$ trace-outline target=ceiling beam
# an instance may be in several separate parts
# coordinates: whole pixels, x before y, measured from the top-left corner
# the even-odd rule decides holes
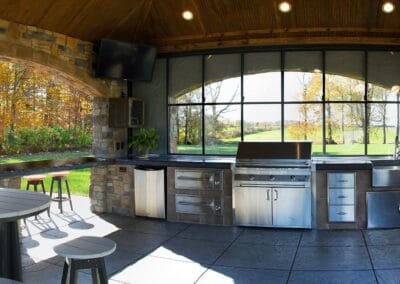
[[[210,34],[206,36],[188,37],[182,37],[170,38],[153,42],[158,46],[161,53],[177,52],[179,51],[209,49],[250,46],[285,45],[337,44],[360,44],[383,45],[400,45],[400,30],[393,30],[389,32],[385,29],[373,29],[372,31],[367,29],[350,29],[338,28],[336,29],[312,29],[303,30],[305,29],[292,30],[288,32],[284,30],[274,30],[272,33],[268,31],[259,31],[251,33],[247,33],[243,34],[242,32],[220,34]]]

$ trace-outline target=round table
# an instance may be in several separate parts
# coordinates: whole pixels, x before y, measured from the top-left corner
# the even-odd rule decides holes
[[[22,280],[22,271],[18,224],[17,220],[38,214],[46,210],[50,207],[50,197],[45,194],[16,189],[0,188],[0,277],[2,277],[20,281]]]

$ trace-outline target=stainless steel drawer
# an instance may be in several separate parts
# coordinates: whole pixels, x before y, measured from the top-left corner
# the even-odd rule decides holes
[[[345,187],[349,188],[353,188],[355,185],[355,173],[328,173],[328,187],[341,188]]]
[[[223,215],[223,210],[222,203],[220,198],[204,196],[189,195],[181,194],[176,194],[175,198],[176,212],[179,213],[200,214],[217,215]]]
[[[187,189],[210,190],[222,190],[222,171],[220,170],[196,169],[192,170],[182,169],[175,169],[175,189]]]
[[[329,208],[329,221],[332,222],[354,222],[355,220],[355,207],[352,205],[339,205],[341,206],[334,205],[330,205]]]
[[[355,204],[355,192],[354,188],[329,188],[329,205],[351,205]]]

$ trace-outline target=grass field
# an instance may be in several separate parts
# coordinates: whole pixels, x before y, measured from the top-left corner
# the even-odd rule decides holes
[[[36,161],[52,159],[59,159],[74,158],[91,156],[92,154],[89,152],[84,151],[82,152],[76,152],[54,153],[43,153],[27,155],[23,155],[4,157],[0,157],[0,164],[6,164],[23,162],[32,161]],[[91,171],[89,167],[86,169],[79,169],[70,171],[68,179],[69,186],[72,194],[85,196],[89,196],[90,175]],[[46,192],[50,190],[51,178],[48,175],[44,180]],[[21,189],[26,189],[26,180],[23,178],[21,182]],[[40,185],[39,188],[41,190]]]
[[[237,151],[237,144],[240,140],[240,137],[235,137],[233,138],[223,139],[221,144],[205,144],[205,154],[212,154],[235,155]],[[364,144],[333,144],[331,145],[326,145],[326,155],[364,155]],[[265,131],[244,135],[244,141],[280,141],[281,137],[281,130],[279,129],[269,131]],[[377,144],[381,140],[374,136],[370,140],[376,144],[367,144],[368,151],[368,155],[392,155],[394,150],[394,144]],[[178,145],[178,153],[187,154],[201,154],[201,145]],[[312,154],[315,156],[319,156],[323,155],[323,148],[322,144],[313,144],[312,149]],[[390,138],[389,136],[388,141],[395,140]]]

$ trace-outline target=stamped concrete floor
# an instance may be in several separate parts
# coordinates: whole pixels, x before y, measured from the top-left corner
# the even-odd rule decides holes
[[[107,214],[97,215],[90,212],[88,198],[73,196],[74,211],[66,211],[61,215],[54,203],[51,209],[51,219],[43,212],[36,221],[33,217],[26,220],[26,225],[22,222],[23,283],[35,284],[60,283],[64,259],[55,254],[52,248],[56,245],[83,235],[104,236],[117,242],[117,251],[106,258],[106,265],[110,283],[203,283],[338,283],[400,283],[400,229],[390,230],[313,231],[307,230],[281,230],[257,228],[226,227],[172,223],[142,218],[130,218]],[[90,270],[82,270],[79,274],[78,283],[91,283]],[[70,209],[66,202],[65,208]]]

